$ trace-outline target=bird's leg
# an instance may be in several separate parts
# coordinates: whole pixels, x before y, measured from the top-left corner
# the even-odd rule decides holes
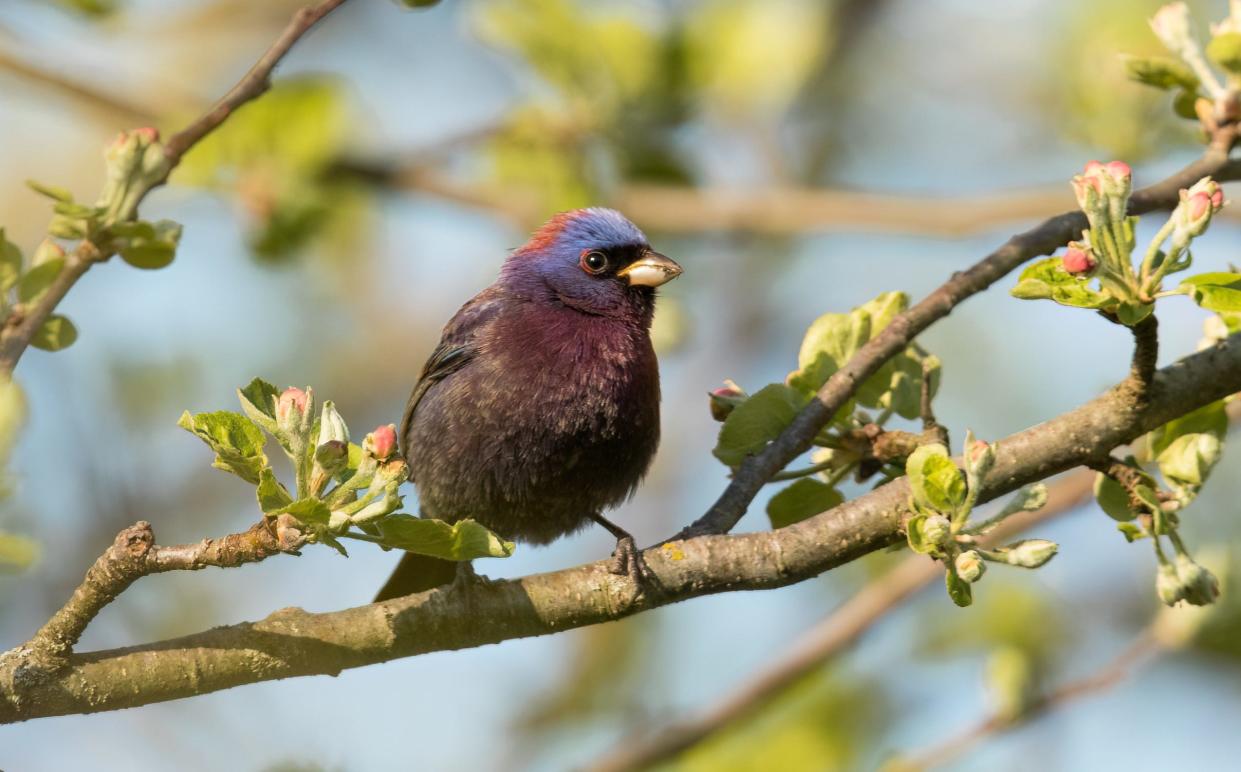
[[[632,535],[619,526],[597,513],[591,513],[591,519],[609,531],[617,539],[614,554],[614,561],[610,570],[613,574],[628,575],[639,588],[643,583],[643,567],[641,554]]]

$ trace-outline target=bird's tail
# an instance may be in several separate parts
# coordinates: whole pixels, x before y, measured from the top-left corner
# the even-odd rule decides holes
[[[402,557],[395,570],[376,596],[374,602],[386,600],[432,589],[452,582],[457,574],[457,562],[406,552]]]

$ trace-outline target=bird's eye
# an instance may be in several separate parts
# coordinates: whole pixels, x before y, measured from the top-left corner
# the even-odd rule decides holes
[[[603,253],[599,251],[589,251],[582,255],[580,262],[583,270],[594,275],[602,272],[607,268],[608,262],[607,256]]]

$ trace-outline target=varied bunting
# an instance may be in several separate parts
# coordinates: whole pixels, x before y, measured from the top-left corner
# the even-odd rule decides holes
[[[556,215],[507,258],[496,282],[467,302],[445,326],[440,342],[427,361],[407,405],[399,435],[424,516],[453,521],[470,517],[509,539],[542,545],[596,521],[617,537],[615,571],[635,573],[639,561],[632,537],[601,514],[630,497],[650,464],[658,443],[660,394],[657,361],[649,335],[657,287],[682,273],[676,262],[652,250],[642,232],[618,211],[591,207]],[[457,571],[453,563],[407,553],[377,597],[377,601],[434,587],[452,580]]]

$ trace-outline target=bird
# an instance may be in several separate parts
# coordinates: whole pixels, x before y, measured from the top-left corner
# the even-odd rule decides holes
[[[469,517],[509,540],[540,545],[597,523],[617,538],[612,570],[641,581],[640,557],[631,535],[602,514],[631,497],[653,461],[660,435],[660,389],[658,365],[650,334],[657,288],[683,273],[677,262],[653,250],[642,230],[614,209],[594,207],[563,212],[552,217],[506,258],[495,282],[466,302],[446,324],[410,395],[399,432],[400,449],[408,464],[422,516],[455,522]],[[456,563],[406,552],[375,600],[386,600],[448,584],[462,576]]]

